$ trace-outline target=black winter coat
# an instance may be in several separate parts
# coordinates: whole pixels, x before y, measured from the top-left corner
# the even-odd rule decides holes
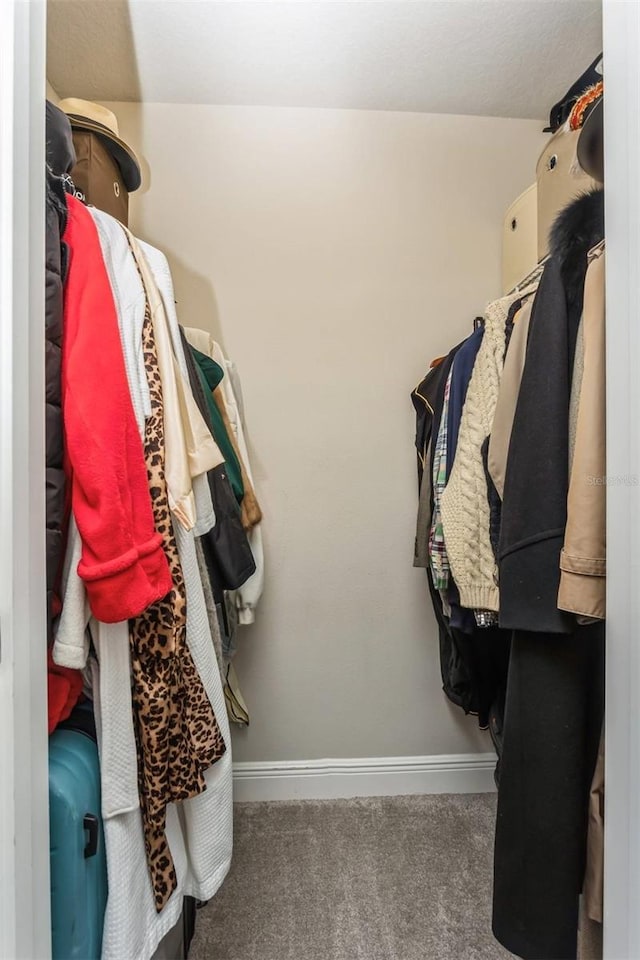
[[[49,174],[47,178],[46,217],[45,359],[46,387],[46,577],[48,612],[51,620],[53,595],[64,549],[63,532],[65,509],[65,487],[63,426],[61,404],[61,348],[63,321],[63,289],[65,262],[61,237],[66,221],[66,204],[61,182]]]
[[[600,189],[576,199],[558,216],[551,234],[551,258],[544,270],[532,309],[526,358],[512,430],[506,472],[499,550],[500,600],[500,626],[509,629],[550,633],[568,633],[574,628],[574,618],[556,608],[560,576],[559,561],[567,518],[569,423],[569,409],[576,339],[581,316],[588,251],[604,237],[603,193]]]
[[[46,579],[49,628],[54,611],[53,598],[64,552],[65,490],[63,425],[61,405],[61,349],[63,326],[63,289],[66,270],[66,248],[61,239],[66,223],[67,211],[65,190],[60,176],[72,169],[75,159],[70,123],[66,115],[51,103],[47,101],[46,116],[47,160],[46,209],[45,314],[46,442]]]

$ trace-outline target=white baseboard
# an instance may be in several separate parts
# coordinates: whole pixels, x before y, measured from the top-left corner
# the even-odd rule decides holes
[[[374,796],[390,796],[424,794],[491,792],[495,790],[493,775],[496,763],[495,753],[405,757],[365,758],[328,760],[256,762],[237,762],[233,767],[234,799],[238,801],[251,801],[309,799],[335,799]]]

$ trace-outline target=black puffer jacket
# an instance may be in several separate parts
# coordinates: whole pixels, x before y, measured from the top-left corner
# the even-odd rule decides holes
[[[61,239],[66,223],[67,209],[63,183],[59,176],[69,171],[75,162],[69,121],[62,112],[48,102],[47,107],[47,157],[46,230],[45,351],[46,392],[46,575],[49,624],[55,611],[54,593],[62,559],[64,544],[65,488],[63,427],[61,405],[61,347],[63,323],[63,287],[66,263],[66,254]]]

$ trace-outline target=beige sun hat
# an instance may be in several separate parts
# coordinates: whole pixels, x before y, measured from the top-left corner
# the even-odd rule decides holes
[[[60,101],[58,106],[68,117],[73,129],[92,131],[98,136],[112,155],[120,168],[125,186],[130,193],[136,190],[141,186],[141,173],[139,163],[133,150],[120,138],[117,117],[112,111],[98,103],[76,98],[67,98]]]

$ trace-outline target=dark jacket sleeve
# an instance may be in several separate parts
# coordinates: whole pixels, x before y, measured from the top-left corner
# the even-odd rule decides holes
[[[556,633],[570,632],[573,619],[557,609],[557,598],[560,575],[559,560],[566,522],[568,479],[568,419],[571,377],[575,344],[574,320],[568,316],[566,297],[559,264],[554,257],[545,268],[532,310],[526,358],[510,443],[506,472],[499,551],[500,597],[500,626],[509,629]]]
[[[435,401],[435,397],[442,374],[441,368],[437,366],[429,370],[422,382],[411,392],[411,399],[416,415],[416,427],[415,442],[417,457],[418,481],[418,490],[420,490],[425,466],[425,457],[431,434],[431,428],[434,410],[433,405]]]
[[[64,538],[65,498],[64,451],[61,400],[61,351],[63,316],[63,260],[61,235],[66,218],[66,206],[63,191],[54,192],[52,175],[47,175],[46,227],[45,347],[46,395],[46,579],[49,620],[52,616],[53,596],[64,551]]]
[[[454,347],[446,357],[438,364],[430,369],[422,381],[411,393],[411,400],[416,413],[416,430],[415,443],[417,455],[418,473],[418,488],[420,491],[424,471],[428,469],[426,458],[427,449],[432,436],[436,436],[442,410],[444,391],[446,382],[454,357],[465,341],[463,341]],[[432,456],[434,451],[432,443]]]

